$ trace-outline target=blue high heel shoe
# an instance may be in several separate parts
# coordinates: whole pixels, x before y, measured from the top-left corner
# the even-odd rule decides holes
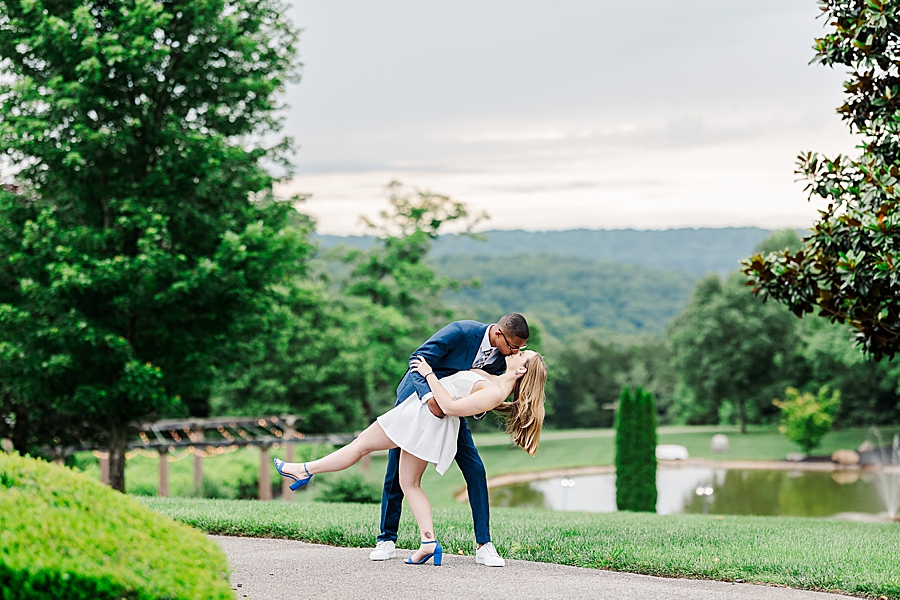
[[[404,562],[407,564],[425,564],[430,558],[435,557],[433,562],[435,566],[441,566],[443,550],[441,544],[436,540],[431,541],[425,541],[421,542],[422,545],[429,544],[435,544],[435,550],[417,561],[412,561],[411,557]]]
[[[290,490],[295,491],[303,487],[311,480],[312,476],[309,472],[306,466],[306,463],[303,463],[303,468],[307,475],[305,479],[300,479],[289,473],[284,472],[282,469],[285,463],[284,461],[278,458],[273,458],[275,467],[279,474],[283,476],[294,480],[296,482],[290,485]]]

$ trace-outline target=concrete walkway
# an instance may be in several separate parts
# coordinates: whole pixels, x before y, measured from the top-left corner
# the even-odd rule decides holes
[[[369,549],[341,548],[287,540],[210,536],[225,551],[232,569],[231,584],[240,600],[348,599],[397,600],[423,599],[438,600],[461,598],[467,599],[518,600],[525,598],[574,600],[578,599],[615,600],[630,598],[645,600],[827,600],[846,596],[758,585],[682,579],[672,579],[512,560],[503,568],[490,568],[475,564],[473,556],[445,555],[442,567],[405,565],[402,561],[412,553],[407,550],[398,550],[396,559],[379,562],[368,561]]]

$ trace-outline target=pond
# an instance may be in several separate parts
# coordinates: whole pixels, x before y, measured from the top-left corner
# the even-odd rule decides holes
[[[876,485],[877,474],[857,471],[813,472],[774,470],[735,470],[704,468],[678,468],[657,470],[657,513],[664,514],[702,513],[729,515],[773,515],[825,517],[848,513],[870,515],[885,513],[885,506],[880,497]],[[490,489],[490,503],[495,506],[541,507],[565,511],[616,512],[615,491],[615,473],[567,478],[556,478]],[[697,495],[698,488],[704,489],[704,495]]]

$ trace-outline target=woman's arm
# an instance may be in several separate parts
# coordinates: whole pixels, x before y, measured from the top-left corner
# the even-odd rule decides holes
[[[455,401],[448,397],[449,401],[445,403],[435,393],[435,398],[446,415],[453,416],[464,417],[480,415],[494,409],[503,402],[503,398],[499,389],[490,385],[486,385],[482,389],[474,392],[468,396]],[[432,376],[427,379],[430,383],[436,381],[436,377]],[[436,385],[440,385],[439,380]]]
[[[496,386],[486,385],[481,389],[465,397],[455,401],[433,372],[432,368],[422,359],[417,357],[412,360],[410,364],[413,369],[422,375],[429,386],[434,398],[446,415],[462,417],[477,415],[492,410],[504,400],[502,393]]]

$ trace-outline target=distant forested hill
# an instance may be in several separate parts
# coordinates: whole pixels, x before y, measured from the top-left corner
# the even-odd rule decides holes
[[[647,266],[663,270],[675,270],[696,275],[703,275],[710,272],[726,273],[737,269],[739,261],[750,254],[756,245],[772,232],[757,228],[725,228],[721,229],[675,229],[659,231],[619,230],[576,230],[545,232],[505,231],[486,231],[487,242],[452,236],[443,236],[435,242],[432,256],[436,258],[459,254],[500,256],[523,254],[554,254],[586,260]],[[372,238],[356,237],[319,236],[322,247],[330,247],[342,241],[354,246],[367,247],[372,244]]]
[[[548,334],[565,340],[585,334],[589,330],[627,335],[661,333],[669,322],[686,304],[695,283],[691,275],[676,271],[664,271],[638,265],[599,262],[547,254],[532,255],[520,254],[511,256],[447,255],[430,260],[437,272],[460,280],[481,279],[482,287],[447,293],[445,298],[459,316],[491,322],[507,312],[521,312],[538,317]]]
[[[617,230],[575,230],[554,232],[486,231],[486,241],[444,235],[435,242],[429,261],[439,273],[461,280],[480,279],[482,287],[447,293],[446,299],[460,317],[490,321],[507,312],[516,311],[539,317],[547,333],[561,339],[572,339],[594,332],[612,333],[627,336],[661,334],[672,319],[686,304],[697,279],[710,272],[724,274],[738,269],[740,261],[772,232],[756,228],[731,228],[727,229],[677,229],[661,231]],[[373,238],[318,236],[321,246],[326,249],[342,242],[362,248],[371,247]]]

